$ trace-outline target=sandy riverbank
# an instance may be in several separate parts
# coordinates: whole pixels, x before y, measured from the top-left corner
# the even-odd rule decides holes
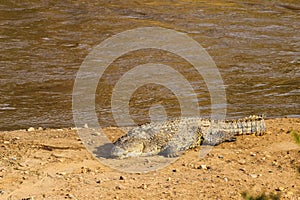
[[[160,170],[144,174],[131,174],[115,170],[103,165],[90,155],[83,145],[75,130],[66,129],[31,131],[22,131],[0,132],[0,199],[102,199],[241,199],[242,191],[248,191],[254,194],[267,193],[281,193],[281,199],[300,199],[300,174],[297,170],[300,166],[300,149],[294,142],[289,130],[300,130],[300,118],[292,119],[285,118],[267,120],[268,133],[263,136],[239,136],[236,142],[222,144],[216,147],[203,159],[199,161],[197,150],[189,150],[181,157],[172,164]],[[119,131],[107,130],[111,138],[118,138]]]

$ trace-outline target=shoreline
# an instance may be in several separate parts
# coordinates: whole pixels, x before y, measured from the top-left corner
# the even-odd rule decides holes
[[[79,128],[85,128],[83,127],[74,127],[76,126],[70,127],[61,127],[63,128],[56,127],[54,128],[50,127],[34,126],[30,126],[27,128],[23,128],[11,130],[0,130],[0,133],[4,132],[8,132],[23,131],[28,132],[37,131],[54,130],[59,130],[57,131],[66,130],[75,130]],[[293,116],[276,117],[264,117],[265,120],[288,119],[300,119],[300,115],[291,115]],[[106,127],[101,127],[102,129],[111,128],[118,128],[120,127],[108,126]],[[229,118],[232,119],[236,119],[234,118]],[[91,129],[93,129],[92,127]]]

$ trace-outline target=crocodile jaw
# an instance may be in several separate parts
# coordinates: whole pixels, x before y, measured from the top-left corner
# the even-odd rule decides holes
[[[121,159],[129,157],[137,157],[141,155],[143,150],[143,145],[141,144],[131,148],[127,147],[126,149],[115,145],[114,146],[111,151],[111,156],[115,158],[119,158]]]

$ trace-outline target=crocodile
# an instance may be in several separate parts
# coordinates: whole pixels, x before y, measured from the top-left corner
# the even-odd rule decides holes
[[[266,127],[263,115],[258,115],[251,116],[234,120],[214,120],[196,117],[184,117],[162,122],[152,122],[138,126],[130,130],[123,136],[113,143],[114,145],[111,151],[111,157],[123,159],[121,158],[144,156],[161,155],[167,157],[177,157],[181,153],[188,149],[198,147],[201,145],[215,146],[221,143],[226,142],[236,141],[236,136],[248,134],[262,135],[266,132]]]

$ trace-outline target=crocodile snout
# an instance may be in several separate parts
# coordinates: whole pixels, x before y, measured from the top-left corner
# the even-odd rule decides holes
[[[142,154],[143,149],[143,145],[142,144],[140,145],[133,145],[135,146],[129,145],[128,147],[124,148],[117,145],[114,145],[114,146],[111,151],[111,156],[114,158],[119,158],[121,159],[129,157],[136,157]]]

